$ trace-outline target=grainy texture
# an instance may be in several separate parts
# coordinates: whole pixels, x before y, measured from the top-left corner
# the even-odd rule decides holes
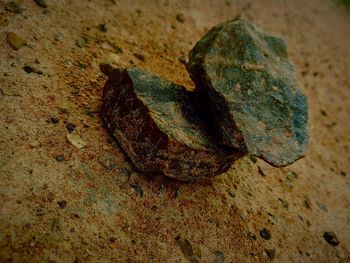
[[[48,1],[46,9],[40,7],[32,0],[19,1],[24,10],[22,14],[7,12],[0,0],[0,238],[0,261],[27,262],[189,262],[175,238],[179,236],[200,248],[202,262],[243,262],[271,262],[266,250],[275,252],[274,262],[348,262],[350,254],[349,210],[350,206],[350,140],[349,136],[350,96],[349,62],[350,16],[343,6],[334,0],[254,1],[233,0],[125,1],[98,0],[84,1],[72,0]],[[134,170],[121,148],[111,139],[99,116],[103,87],[107,79],[100,71],[99,64],[109,60],[119,67],[137,66],[180,85],[194,88],[184,65],[179,61],[208,30],[222,21],[231,20],[239,14],[274,35],[282,35],[288,47],[289,57],[295,64],[297,77],[309,100],[311,130],[313,134],[309,152],[306,157],[285,168],[277,169],[258,159],[246,157],[238,160],[230,170],[209,182],[184,184],[160,176],[146,177]],[[15,51],[6,43],[6,32],[14,32],[26,39],[29,46]],[[71,134],[78,134],[87,144],[84,148],[78,149],[68,141],[66,125],[69,121],[77,126]],[[104,155],[114,156],[116,165],[112,170],[106,169],[99,160]],[[340,243],[335,247],[326,242],[323,235],[332,230]],[[42,71],[43,75],[26,73],[22,68],[26,63]],[[77,47],[74,40],[84,36],[88,41],[84,48]],[[265,240],[259,234],[264,227],[271,232],[271,240]],[[107,24],[108,32],[100,32],[98,24]],[[184,23],[177,22],[176,15],[182,13],[185,17]],[[133,53],[143,53],[145,61],[136,59]],[[66,159],[59,163],[54,157],[60,154]],[[309,197],[310,209],[304,205],[305,196]],[[288,201],[288,210],[284,207],[279,198]]]
[[[216,125],[219,142],[223,145],[235,148],[242,151],[247,151],[265,160],[275,166],[286,166],[304,156],[309,144],[308,117],[308,111],[307,100],[297,82],[293,66],[289,60],[285,44],[282,39],[264,33],[253,24],[241,19],[237,19],[221,23],[210,30],[195,46],[190,53],[187,66],[200,96],[204,98],[211,107],[213,121]]]
[[[192,106],[191,98],[193,93],[180,86],[137,68],[129,68],[127,69],[115,69],[107,72],[109,78],[104,88],[101,115],[111,133],[118,141],[137,169],[142,172],[159,173],[184,181],[193,181],[211,177],[227,171],[235,160],[243,155],[238,152],[220,149],[201,128],[208,123],[202,123],[200,116]]]

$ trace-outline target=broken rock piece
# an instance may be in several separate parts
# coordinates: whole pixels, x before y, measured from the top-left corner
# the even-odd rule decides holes
[[[187,181],[192,181],[217,175],[227,170],[236,158],[242,157],[240,153],[234,153],[230,150],[222,149],[216,146],[201,128],[200,119],[188,102],[192,94],[182,87],[136,68],[122,69],[111,69],[102,65],[100,69],[110,76],[104,88],[102,111],[101,115],[111,133],[118,141],[137,169],[144,172],[161,172],[168,176]]]
[[[304,156],[309,143],[307,100],[297,82],[293,65],[288,59],[286,46],[282,39],[266,34],[255,26],[245,21],[239,20],[224,22],[213,28],[198,42],[190,53],[187,68],[196,85],[197,93],[211,106],[212,118],[216,128],[216,136],[220,144],[240,150],[249,152],[275,166],[285,166]]]

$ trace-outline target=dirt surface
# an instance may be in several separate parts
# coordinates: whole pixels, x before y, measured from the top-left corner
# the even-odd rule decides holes
[[[23,10],[18,13],[6,10],[6,1],[0,0],[0,255],[1,262],[199,262],[350,262],[350,139],[349,135],[350,107],[350,15],[343,5],[334,0],[292,1],[189,1],[96,1],[47,1],[47,9],[30,0],[18,1]],[[295,63],[298,78],[309,101],[312,142],[307,157],[286,168],[278,169],[253,158],[246,157],[237,162],[229,171],[211,181],[194,184],[185,184],[158,176],[143,175],[136,172],[120,148],[111,138],[102,123],[99,114],[102,90],[106,78],[99,70],[99,62],[112,62],[118,66],[137,66],[192,89],[193,85],[182,62],[198,39],[213,26],[222,21],[232,19],[238,15],[250,20],[266,31],[283,37],[288,47],[291,60]],[[14,32],[28,44],[15,50],[9,46],[8,32]],[[326,231],[333,231],[340,243],[336,246],[327,243],[323,236]]]

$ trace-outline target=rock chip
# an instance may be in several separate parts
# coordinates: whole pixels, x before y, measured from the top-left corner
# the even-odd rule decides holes
[[[269,230],[265,228],[264,227],[261,231],[260,229],[260,236],[266,240],[269,240],[271,238],[271,234]]]
[[[19,3],[12,1],[8,2],[5,6],[5,9],[10,12],[16,13],[17,14],[21,14],[23,11],[24,10]]]
[[[104,167],[108,170],[113,170],[113,169],[116,165],[116,164],[114,160],[113,156],[112,156],[108,154],[105,154],[99,157],[99,161],[103,167]]]
[[[180,13],[176,15],[176,20],[181,23],[184,23],[185,22],[185,18],[184,14]]]
[[[27,44],[26,40],[15,33],[13,32],[8,32],[6,38],[7,42],[12,49],[17,50],[23,46],[27,45]]]
[[[214,254],[215,254],[215,258],[214,262],[217,263],[224,263],[225,259],[224,254],[220,251],[216,250]]]
[[[234,160],[241,158],[241,154],[218,147],[206,133],[199,113],[192,107],[193,103],[189,103],[192,94],[182,87],[136,68],[122,69],[112,69],[107,66],[101,65],[101,70],[110,77],[104,87],[103,102],[101,115],[111,133],[118,141],[137,169],[144,172],[160,172],[168,176],[187,181],[199,180],[204,177],[211,177],[219,174],[229,169]]]
[[[36,4],[41,7],[46,8],[47,8],[47,4],[46,0],[35,0]]]
[[[175,240],[181,249],[184,255],[192,262],[200,262],[202,257],[202,253],[200,247],[186,238],[183,237],[179,235],[175,238]]]
[[[330,231],[326,232],[325,232],[323,236],[326,242],[331,245],[333,246],[337,246],[340,243],[337,238],[334,232]]]
[[[80,149],[84,148],[87,144],[79,135],[70,133],[66,135],[68,141],[74,146],[79,149]]]
[[[86,42],[85,38],[81,37],[78,37],[75,41],[76,46],[78,46],[80,48],[84,48],[86,46]]]
[[[218,140],[220,144],[250,153],[277,167],[285,166],[304,156],[309,143],[308,120],[308,109],[307,100],[297,82],[293,65],[288,59],[287,49],[283,40],[265,33],[253,25],[245,21],[238,19],[221,23],[210,30],[195,46],[190,53],[187,68],[196,85],[198,96],[202,97],[210,106]]]

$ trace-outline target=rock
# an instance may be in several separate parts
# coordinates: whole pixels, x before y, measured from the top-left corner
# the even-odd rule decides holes
[[[101,32],[107,32],[108,28],[106,24],[100,24],[99,23],[98,28]]]
[[[304,197],[304,203],[305,207],[311,209],[312,205],[310,198],[306,195]]]
[[[245,21],[237,19],[232,21],[224,22],[213,28],[197,43],[190,53],[187,68],[196,86],[197,93],[210,105],[217,137],[220,144],[250,153],[277,167],[285,166],[304,156],[309,143],[308,118],[308,109],[307,100],[297,82],[293,65],[288,59],[286,46],[282,39],[266,34],[255,26]]]
[[[203,130],[203,123],[199,115],[191,106],[191,92],[187,92],[184,88],[173,83],[161,79],[151,74],[136,68],[122,69],[113,69],[102,65],[101,70],[110,76],[104,88],[103,101],[101,115],[111,133],[118,141],[136,168],[140,171],[157,173],[161,172],[165,175],[186,181],[198,180],[204,177],[211,177],[219,174],[229,169],[233,161],[241,157],[243,155],[225,149],[219,148]]]
[[[323,236],[323,237],[327,243],[328,243],[333,246],[337,246],[340,243],[337,238],[334,232],[330,231],[329,232],[325,232]]]
[[[35,73],[39,75],[43,75],[43,72],[30,65],[24,65],[22,68],[25,72],[29,74],[31,73]]]
[[[86,146],[88,144],[78,135],[69,133],[69,134],[66,135],[68,141],[74,146],[79,149],[80,149]]]
[[[86,40],[83,38],[82,37],[78,37],[75,42],[76,46],[81,47],[79,48],[84,48],[86,44]]]
[[[64,209],[67,205],[67,201],[65,200],[61,200],[57,202],[58,206],[62,209]]]
[[[21,14],[24,10],[19,3],[12,1],[10,2],[9,2],[5,5],[5,9],[10,12],[16,13],[17,14]]]
[[[328,210],[326,206],[324,206],[326,205],[322,203],[317,201],[316,203],[319,208],[320,209],[324,211],[325,212],[329,211]]]
[[[134,56],[141,61],[145,62],[145,56],[143,54],[139,53],[134,53]]]
[[[64,156],[61,154],[60,155],[56,155],[55,158],[58,162],[61,162],[65,160]]]
[[[50,120],[50,121],[52,124],[56,124],[59,123],[60,119],[55,117],[51,117]]]
[[[66,124],[66,128],[69,133],[72,133],[76,128],[77,127],[76,124],[69,122]]]
[[[35,0],[36,4],[41,7],[46,8],[47,6],[47,4],[45,0]]]
[[[99,161],[103,167],[104,167],[108,170],[112,170],[116,165],[116,164],[113,157],[111,155],[107,154],[103,155],[99,158]]]
[[[177,243],[180,247],[184,255],[192,262],[200,262],[202,255],[201,248],[194,243],[189,240],[178,235],[175,239]]]
[[[216,250],[214,254],[215,254],[215,261],[213,262],[218,263],[224,263],[225,259],[224,254],[220,251]]]
[[[264,228],[260,231],[260,236],[266,240],[269,240],[271,237],[270,231],[268,229]]]
[[[6,38],[7,42],[12,49],[17,50],[23,46],[27,45],[27,44],[26,40],[15,33],[11,32],[8,32]]]
[[[275,249],[265,249],[265,252],[269,259],[272,260],[275,258],[275,253],[276,253]]]
[[[184,23],[185,19],[185,16],[181,13],[180,13],[176,15],[176,20],[181,23]]]
[[[287,200],[280,198],[277,199],[281,202],[281,203],[284,208],[287,209],[289,208],[289,204]]]

